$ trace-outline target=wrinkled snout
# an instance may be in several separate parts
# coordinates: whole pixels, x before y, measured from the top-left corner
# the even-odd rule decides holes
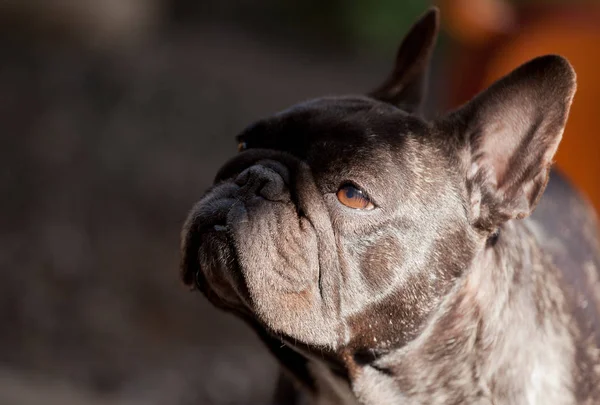
[[[228,258],[233,257],[231,253],[231,242],[238,224],[242,222],[241,215],[245,216],[248,209],[254,211],[267,203],[290,203],[290,171],[284,164],[273,159],[257,159],[253,161],[246,160],[241,155],[232,160],[228,166],[229,170],[222,170],[215,181],[215,186],[208,190],[190,212],[182,231],[182,269],[184,281],[189,284],[195,281],[196,271],[199,267],[205,269],[220,267],[215,264],[230,266]]]

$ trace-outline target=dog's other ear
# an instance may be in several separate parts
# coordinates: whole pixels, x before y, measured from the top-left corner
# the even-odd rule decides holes
[[[370,97],[393,104],[406,111],[417,114],[421,113],[424,98],[427,88],[427,81],[428,69],[432,53],[439,30],[439,10],[435,7],[431,7],[411,29],[404,39],[398,50],[393,71],[383,84],[369,94]]]
[[[456,135],[464,157],[473,224],[480,229],[492,230],[503,222],[513,218],[524,218],[532,213],[547,184],[552,161],[562,136],[576,87],[576,75],[570,63],[560,56],[548,55],[533,60],[519,67],[444,119],[446,131],[451,131]]]

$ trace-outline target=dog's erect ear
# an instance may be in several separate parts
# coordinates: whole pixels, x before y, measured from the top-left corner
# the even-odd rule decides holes
[[[412,28],[403,41],[398,50],[394,68],[391,74],[383,84],[369,94],[373,98],[393,104],[406,111],[417,114],[421,112],[424,96],[427,86],[427,77],[431,56],[439,30],[439,10],[435,7],[431,7]]]
[[[531,214],[546,186],[552,161],[562,136],[576,87],[576,76],[572,67],[566,59],[555,55],[546,55],[526,63],[501,79],[443,120],[446,131],[451,131],[457,136],[464,154],[467,182],[474,225],[481,229],[492,230],[503,222],[513,218],[523,218]]]

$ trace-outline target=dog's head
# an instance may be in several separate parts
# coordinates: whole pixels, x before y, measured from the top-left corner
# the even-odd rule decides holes
[[[248,127],[238,137],[240,152],[220,169],[213,186],[191,211],[182,233],[182,269],[184,282],[196,285],[216,305],[234,312],[281,339],[310,349],[340,351],[386,350],[404,345],[420,334],[445,297],[483,251],[491,249],[496,232],[508,221],[529,216],[546,186],[551,161],[559,143],[575,88],[575,75],[567,60],[557,56],[539,57],[513,71],[459,109],[431,122],[422,118],[420,112],[429,60],[438,30],[438,12],[432,9],[414,26],[399,48],[396,64],[389,78],[376,90],[365,96],[326,97],[300,103]]]

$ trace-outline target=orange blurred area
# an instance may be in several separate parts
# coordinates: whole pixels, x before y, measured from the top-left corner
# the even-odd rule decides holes
[[[573,103],[569,120],[556,159],[558,167],[583,191],[600,212],[600,105],[600,76],[597,72],[597,67],[600,63],[600,5],[585,3],[548,5],[541,2],[518,7],[502,1],[490,0],[472,1],[473,6],[467,7],[460,1],[441,1],[441,7],[454,17],[446,27],[457,43],[450,55],[450,69],[454,85],[448,102],[454,106],[461,103],[519,65],[537,56],[548,54],[559,54],[569,59],[578,74],[578,90]],[[491,18],[494,10],[503,10],[502,27],[514,27],[505,33],[499,30],[499,17]],[[487,10],[481,14],[488,17],[479,20],[476,15],[482,10]]]

